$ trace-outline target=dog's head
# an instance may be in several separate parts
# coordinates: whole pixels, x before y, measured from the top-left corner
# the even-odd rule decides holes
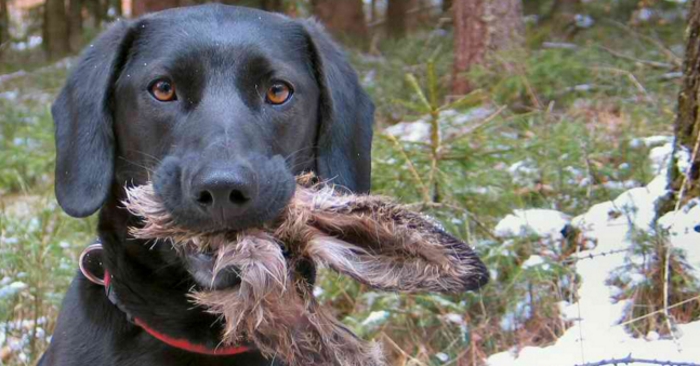
[[[118,202],[125,186],[153,181],[157,193],[180,225],[199,231],[238,230],[259,225],[276,217],[292,196],[295,186],[294,175],[313,170],[319,177],[358,192],[369,191],[373,105],[360,86],[356,75],[342,53],[316,23],[250,9],[217,5],[209,5],[161,12],[133,21],[118,21],[87,48],[52,108],[56,129],[56,193],[60,206],[71,216],[84,217],[97,211],[107,202]]]

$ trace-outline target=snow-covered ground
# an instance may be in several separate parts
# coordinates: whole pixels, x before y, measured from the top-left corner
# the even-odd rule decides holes
[[[675,333],[676,339],[661,337],[653,332],[645,338],[633,338],[620,323],[629,301],[614,301],[612,296],[619,293],[619,289],[607,283],[612,273],[632,258],[630,237],[633,230],[652,231],[655,204],[666,192],[666,171],[664,167],[672,151],[669,138],[655,137],[641,140],[648,146],[663,142],[662,146],[652,149],[650,157],[654,166],[659,168],[657,177],[646,186],[631,189],[623,193],[614,200],[594,205],[585,213],[572,219],[570,224],[583,230],[586,236],[598,244],[594,248],[580,252],[580,257],[606,253],[591,260],[577,261],[575,269],[581,279],[581,285],[578,290],[578,303],[562,305],[562,316],[574,323],[553,345],[545,347],[531,347],[499,353],[488,357],[488,366],[571,366],[630,356],[634,358],[700,363],[700,321],[678,325]],[[694,200],[680,210],[667,214],[658,220],[659,225],[669,230],[671,243],[674,247],[685,250],[689,264],[695,269],[695,275],[700,278],[700,200]],[[566,221],[566,216],[551,210],[519,210],[502,220],[497,229],[498,235],[517,234],[526,232],[544,237],[554,235],[560,231]],[[689,161],[687,152],[681,152],[680,161],[685,162]]]

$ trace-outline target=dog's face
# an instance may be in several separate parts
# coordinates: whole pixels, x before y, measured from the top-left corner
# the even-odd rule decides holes
[[[142,183],[149,179],[143,166],[153,167],[152,179],[159,194],[178,222],[187,227],[205,231],[221,229],[237,230],[261,224],[274,218],[286,204],[294,190],[294,174],[315,168],[315,143],[317,135],[320,90],[304,30],[299,24],[278,16],[267,15],[261,20],[236,14],[199,22],[173,17],[153,18],[144,23],[138,41],[132,46],[130,59],[126,62],[115,84],[114,112],[118,156],[116,181]]]
[[[367,191],[369,187],[371,132],[373,106],[358,84],[357,77],[337,48],[316,24],[250,9],[212,5],[165,11],[131,22],[118,22],[87,49],[52,109],[56,125],[57,162],[56,169],[56,191],[59,202],[67,213],[79,217],[90,215],[107,202],[118,201],[125,185],[153,181],[157,193],[178,223],[190,229],[203,231],[238,230],[260,225],[275,218],[292,196],[295,185],[294,176],[304,171],[315,171],[318,175],[356,191]],[[184,264],[199,283],[212,281],[206,274],[211,264],[201,258],[192,258]]]

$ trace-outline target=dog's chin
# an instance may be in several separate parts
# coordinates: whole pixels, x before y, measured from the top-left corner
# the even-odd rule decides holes
[[[189,253],[184,255],[185,267],[192,277],[195,283],[203,290],[220,290],[232,288],[240,284],[240,278],[238,275],[238,269],[232,266],[225,268],[214,274],[215,258],[212,253],[203,253]]]

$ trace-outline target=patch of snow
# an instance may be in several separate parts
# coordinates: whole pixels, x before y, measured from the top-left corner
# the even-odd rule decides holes
[[[663,228],[668,230],[670,240],[673,247],[684,251],[686,255],[686,259],[690,265],[696,278],[700,279],[700,201],[694,200],[689,203],[684,207],[677,211],[667,213],[658,220],[659,225]]]
[[[531,181],[534,179],[539,177],[538,170],[535,162],[529,159],[518,161],[519,162],[514,163],[508,167],[508,172],[510,173],[514,180],[520,183]]]
[[[385,132],[397,138],[402,141],[409,142],[425,142],[429,140],[430,132],[430,123],[421,120],[413,122],[400,122],[385,129]]]
[[[595,22],[591,16],[583,14],[576,14],[575,17],[575,23],[577,27],[582,28],[589,28],[593,26]]]
[[[546,262],[543,257],[542,257],[538,255],[531,255],[521,266],[522,269],[527,269],[533,267],[540,266],[546,264]]]
[[[629,180],[625,181],[608,181],[604,183],[603,184],[604,187],[608,189],[630,189],[638,186],[637,182],[633,180]]]
[[[677,341],[651,333],[645,338],[634,338],[619,324],[631,302],[626,300],[614,302],[613,296],[620,290],[608,282],[610,276],[623,267],[629,253],[625,253],[632,245],[630,239],[634,230],[651,230],[655,214],[655,206],[658,200],[666,195],[666,171],[662,168],[654,180],[645,186],[630,189],[613,200],[594,205],[585,213],[572,219],[572,224],[582,230],[585,236],[598,242],[596,247],[579,253],[581,260],[576,263],[575,269],[581,281],[576,303],[571,304],[564,302],[559,304],[563,318],[575,322],[553,345],[542,347],[526,347],[519,350],[515,349],[491,355],[486,362],[491,366],[556,366],[592,363],[612,358],[632,357],[697,363],[700,358],[700,348],[696,345],[700,336],[700,321],[677,325]],[[677,212],[667,214],[658,220],[659,225],[668,229],[674,246],[685,250],[692,266],[700,269],[700,202],[696,200]],[[667,161],[671,153],[670,143],[666,142],[662,149],[651,151],[651,158],[661,168],[660,161]],[[502,227],[518,228],[516,217],[512,217]],[[628,274],[627,279],[633,282],[644,281],[643,277]],[[509,328],[511,319],[506,316],[500,326]],[[591,255],[597,256],[593,259],[582,259]]]
[[[439,360],[444,363],[449,361],[450,359],[449,355],[446,354],[442,352],[438,352],[440,353],[435,354],[435,357]]]
[[[0,93],[0,99],[4,99],[8,101],[16,101],[19,95],[19,91],[17,90],[10,90],[12,91],[8,91]]]
[[[440,112],[439,121],[441,133],[443,138],[452,138],[469,132],[474,128],[473,123],[481,121],[485,119],[493,113],[493,109],[485,107],[477,107],[464,112],[453,110],[445,110]],[[429,116],[425,116],[413,122],[400,122],[385,129],[385,132],[393,136],[402,141],[409,142],[428,142],[430,139],[430,132],[431,128]]]
[[[362,323],[362,325],[367,326],[375,326],[379,325],[383,323],[389,318],[390,314],[388,311],[381,310],[379,311],[375,311],[371,312],[368,316]]]
[[[571,219],[566,215],[556,210],[540,209],[527,209],[523,210],[517,209],[513,213],[508,215],[498,223],[494,231],[495,235],[499,237],[506,237],[519,236],[533,234],[543,238],[560,239],[564,237],[561,232]]]
[[[465,323],[464,316],[459,314],[453,313],[449,313],[444,315],[441,318],[448,322],[459,325],[465,325]]]
[[[4,286],[0,289],[0,299],[6,298],[12,296],[25,289],[28,287],[25,283],[19,281],[15,281],[8,285]]]
[[[669,143],[664,145],[652,148],[649,157],[652,163],[652,169],[654,174],[660,174],[665,171],[670,161],[672,150],[673,152],[673,145]]]

